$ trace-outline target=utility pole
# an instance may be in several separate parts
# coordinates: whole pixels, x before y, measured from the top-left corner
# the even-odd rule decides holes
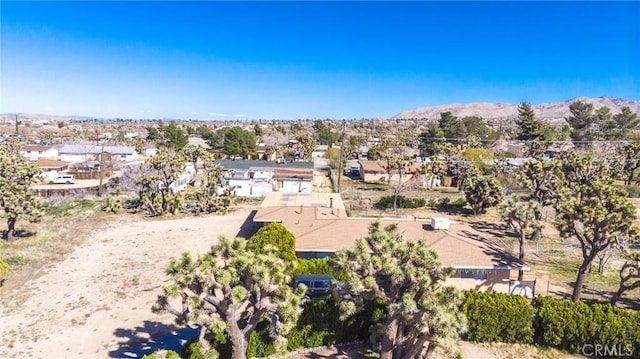
[[[343,168],[343,155],[344,151],[345,133],[346,120],[343,120],[342,125],[341,148],[340,146],[340,158],[338,171],[338,174],[337,193],[340,193],[340,187]]]
[[[19,128],[18,115],[15,115],[15,132],[17,136],[19,133]]]
[[[98,193],[98,197],[102,197],[103,177],[103,172],[104,162],[103,158],[104,152],[104,142],[101,147],[100,157],[99,166],[99,180]]]

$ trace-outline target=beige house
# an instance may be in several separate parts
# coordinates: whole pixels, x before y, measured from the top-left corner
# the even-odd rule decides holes
[[[382,161],[368,160],[359,160],[358,162],[360,169],[360,175],[363,181],[372,183],[377,182],[387,182],[388,178],[387,172],[384,166],[386,166],[386,162]]]
[[[432,230],[430,220],[412,219],[380,219],[383,225],[397,224],[399,233],[403,234],[405,239],[412,241],[423,239],[431,250],[437,253],[443,265],[456,268],[455,274],[447,280],[447,284],[463,289],[491,290],[501,292],[512,293],[516,283],[510,278],[515,278],[518,269],[529,270],[527,266],[509,253],[498,244],[486,238],[466,225],[452,222],[449,230]],[[320,258],[328,256],[338,250],[354,248],[356,241],[367,236],[369,227],[376,219],[347,217],[341,200],[320,200],[316,198],[313,202],[307,203],[296,201],[296,206],[287,205],[262,207],[256,213],[253,220],[258,223],[280,222],[296,236],[296,251],[299,257],[310,258]],[[334,197],[338,194],[326,194]]]
[[[390,183],[404,183],[412,179],[416,173],[417,174],[421,164],[412,163],[402,176],[398,174],[397,170],[387,171],[388,165],[386,161],[382,160],[359,160],[358,162],[360,169],[360,175],[364,182],[374,183],[375,182],[388,182],[390,176]]]

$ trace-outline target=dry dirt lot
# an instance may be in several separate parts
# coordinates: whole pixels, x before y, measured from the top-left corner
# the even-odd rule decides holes
[[[0,338],[0,358],[89,358],[126,357],[127,346],[135,347],[150,337],[166,333],[173,329],[171,316],[153,314],[150,309],[163,284],[167,283],[163,270],[171,257],[178,257],[184,251],[199,253],[206,251],[220,235],[235,237],[249,213],[250,209],[241,209],[225,216],[209,216],[164,220],[133,219],[126,215],[111,217],[110,222],[86,237],[64,260],[50,264],[41,270],[35,277],[19,287],[8,285],[0,289]]]

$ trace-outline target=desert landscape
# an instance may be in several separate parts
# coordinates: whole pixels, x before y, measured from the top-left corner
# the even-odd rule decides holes
[[[161,220],[135,219],[128,215],[109,217],[96,229],[80,239],[81,243],[62,260],[43,267],[30,279],[23,283],[9,281],[0,289],[1,337],[0,358],[76,358],[99,357],[130,357],[126,349],[138,347],[147,340],[169,333],[174,329],[171,316],[152,314],[151,307],[166,280],[163,270],[171,257],[178,257],[183,252],[201,253],[207,250],[220,236],[235,237],[251,210],[241,208],[228,215]]]
[[[16,270],[0,289],[0,312],[2,317],[0,358],[138,358],[158,347],[164,347],[164,343],[154,344],[160,338],[173,338],[172,334],[179,330],[193,335],[196,331],[175,326],[171,314],[154,314],[151,309],[162,287],[169,282],[163,271],[170,259],[188,251],[194,254],[204,252],[222,236],[231,237],[249,234],[254,229],[247,220],[254,206],[246,204],[236,207],[230,214],[174,218],[150,218],[127,214],[109,216],[90,210],[74,214],[81,221],[97,223],[93,229],[72,231],[77,237],[59,258],[34,271],[29,265]],[[554,350],[544,350],[530,346],[495,344],[491,345],[460,342],[460,348],[465,358],[577,358]],[[367,345],[357,345],[299,350],[289,355],[291,359],[364,357]],[[52,222],[32,225],[31,229],[56,226],[65,222],[63,217]],[[69,226],[80,227],[69,218]],[[476,233],[470,225],[460,223]],[[35,238],[23,238],[26,243]]]

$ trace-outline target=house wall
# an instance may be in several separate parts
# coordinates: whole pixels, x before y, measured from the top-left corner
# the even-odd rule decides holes
[[[134,161],[138,159],[138,153],[136,152],[131,153],[133,154],[112,154],[113,158],[118,161],[123,162],[125,162]]]
[[[312,193],[312,181],[286,180],[278,180],[277,183],[277,188],[279,192],[292,193]]]
[[[251,195],[251,180],[249,179],[243,179],[245,178],[239,179],[235,178],[233,179],[227,179],[226,181],[229,187],[230,186],[235,186],[235,195],[241,197],[250,197]]]
[[[364,172],[361,166],[360,171],[360,172],[364,181],[367,182],[385,182],[386,184],[387,178],[387,174],[385,173],[378,173]]]
[[[258,180],[258,181],[254,180],[252,185],[251,192],[251,196],[254,197],[263,197],[267,195],[269,193],[273,192],[273,187],[270,182],[267,182]]]
[[[37,151],[21,151],[21,153],[32,161],[37,161],[39,157],[40,158],[50,159],[57,160],[59,156],[58,150],[54,148],[49,149],[49,150],[41,152],[41,153]]]
[[[94,155],[74,154],[69,154],[64,153],[60,154],[60,161],[62,161],[72,163],[79,163],[84,162],[91,161],[94,159]]]
[[[510,270],[489,270],[487,274],[487,278],[485,279],[461,278],[454,275],[445,281],[445,285],[449,285],[462,290],[473,289],[480,291],[486,291],[490,290],[503,293],[509,293],[509,286]]]

